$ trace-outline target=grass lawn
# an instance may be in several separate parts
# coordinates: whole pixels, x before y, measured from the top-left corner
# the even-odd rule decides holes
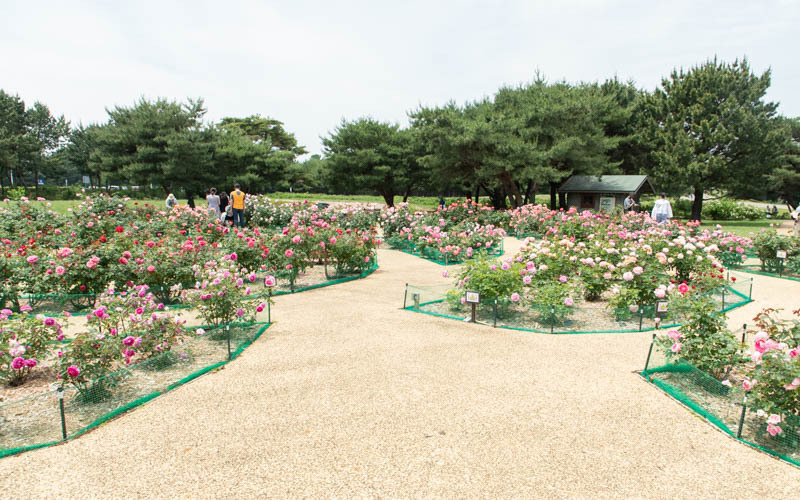
[[[777,228],[788,229],[792,228],[792,220],[779,220],[763,219],[752,221],[716,221],[706,220],[701,225],[702,228],[714,229],[717,224],[722,226],[724,230],[732,232],[741,236],[750,237],[752,233],[758,232],[762,229],[768,229],[772,223]]]

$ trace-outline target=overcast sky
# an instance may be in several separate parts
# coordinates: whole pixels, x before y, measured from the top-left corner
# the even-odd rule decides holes
[[[772,84],[767,98],[781,103],[780,112],[788,116],[800,116],[799,1],[675,1],[668,2],[597,0],[463,2],[449,1],[290,1],[93,2],[1,1],[3,15],[0,19],[0,88],[20,95],[29,105],[37,99],[75,124],[107,121],[106,107],[132,104],[140,97],[178,99],[204,97],[209,119],[256,114],[280,119],[312,153],[321,151],[320,138],[342,121],[365,116],[407,124],[406,113],[420,104],[437,105],[452,99],[460,103],[491,95],[502,85],[530,81],[537,69],[549,80],[600,81],[616,75],[622,80],[633,79],[640,87],[652,89],[675,67],[689,67],[716,55],[727,62],[746,55],[757,73],[772,68]]]

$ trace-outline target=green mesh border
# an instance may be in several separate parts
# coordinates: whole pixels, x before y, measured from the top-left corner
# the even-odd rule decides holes
[[[712,413],[695,401],[689,396],[679,389],[664,381],[648,377],[653,373],[672,372],[677,373],[696,368],[683,364],[668,364],[663,366],[641,371],[638,373],[646,382],[659,388],[666,394],[708,421],[710,423],[718,428],[735,440],[758,450],[785,461],[795,466],[800,467],[800,461],[744,439],[736,437],[736,433]]]
[[[485,249],[476,251],[473,253],[473,257],[465,259],[459,259],[455,258],[451,261],[447,258],[446,253],[444,258],[440,258],[424,255],[412,244],[404,247],[392,248],[392,249],[444,266],[453,265],[458,265],[482,255],[486,255],[490,257],[498,257],[503,256],[505,252],[504,245],[504,240],[500,239],[500,245],[492,247],[490,252],[486,252]],[[442,255],[441,253],[437,251],[438,254]]]
[[[283,290],[276,292],[271,295],[272,297],[284,295],[289,295],[320,288],[357,280],[365,278],[374,272],[379,269],[377,253],[373,256],[373,265],[358,275],[331,280],[299,288],[293,291],[291,290]],[[254,294],[243,300],[250,300],[260,298],[267,295],[263,293]]]
[[[82,428],[68,435],[66,439],[21,447],[5,449],[0,449],[0,458],[15,455],[27,451],[59,444],[71,440],[104,423],[161,395],[185,384],[205,374],[229,363],[238,357],[241,353],[261,336],[272,324],[263,322],[254,322],[252,323],[231,323],[230,326],[251,326],[262,325],[255,334],[232,352],[229,360],[215,363],[204,367],[186,376],[171,384],[164,391],[156,391],[134,400],[101,416]],[[217,327],[207,327],[209,331],[221,328],[224,324]],[[198,326],[193,328],[202,328],[205,326]]]
[[[677,328],[682,325],[679,323],[663,324],[658,327],[660,328],[650,327],[640,329],[614,330],[583,331],[579,330],[569,331],[554,331],[502,325],[494,326],[490,324],[482,322],[476,323],[501,329],[509,330],[558,335],[585,334],[617,334],[650,332],[670,328]],[[727,306],[716,313],[717,314],[725,313],[753,302],[750,298],[727,285],[724,288],[743,299],[743,301]],[[401,309],[418,313],[465,322],[463,318],[436,312],[416,309],[412,306],[406,306]],[[422,306],[444,302],[444,299],[438,299],[419,304]]]
[[[784,274],[783,275],[779,274],[771,273],[757,269],[752,268],[760,268],[760,265],[755,265],[751,264],[749,265],[744,265],[732,266],[731,269],[745,273],[782,279],[794,281],[800,281],[800,277]]]

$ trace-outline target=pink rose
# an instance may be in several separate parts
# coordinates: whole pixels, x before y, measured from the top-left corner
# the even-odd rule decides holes
[[[79,376],[81,372],[79,368],[75,365],[70,365],[67,370],[67,374],[71,377],[77,377]]]
[[[520,295],[516,292],[515,292],[511,294],[510,298],[512,302],[516,302],[515,303],[520,301]]]
[[[26,260],[30,264],[34,264],[39,260],[38,256],[34,255],[29,255]]]
[[[573,299],[570,297],[568,297],[564,299],[564,304],[569,307],[571,307],[574,303]]]
[[[675,342],[671,347],[671,351],[674,353],[678,353],[681,349],[682,348],[682,344],[679,342]]]

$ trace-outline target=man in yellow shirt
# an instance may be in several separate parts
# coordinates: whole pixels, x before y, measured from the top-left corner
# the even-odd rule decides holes
[[[244,227],[245,194],[240,189],[240,185],[235,183],[235,190],[230,195],[233,212],[233,226]]]

